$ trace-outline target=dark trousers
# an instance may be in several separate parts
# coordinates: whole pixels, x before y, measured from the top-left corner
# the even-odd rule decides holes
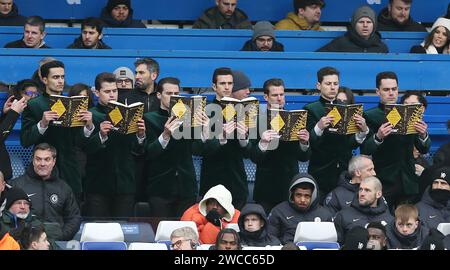
[[[195,197],[189,198],[166,198],[151,196],[148,200],[150,207],[150,212],[152,217],[173,218],[179,219],[185,211],[195,203]]]
[[[115,194],[111,195],[95,194],[86,194],[85,208],[85,212],[83,216],[91,217],[108,218],[127,218],[133,216],[133,212],[135,200],[135,194]]]

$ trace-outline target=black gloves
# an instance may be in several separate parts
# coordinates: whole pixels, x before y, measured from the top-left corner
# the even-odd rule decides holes
[[[221,226],[221,222],[220,220],[221,216],[217,211],[217,210],[213,208],[207,213],[206,218],[208,221],[216,226],[220,227]]]

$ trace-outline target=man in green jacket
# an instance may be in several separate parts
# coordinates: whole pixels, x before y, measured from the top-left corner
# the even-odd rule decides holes
[[[261,107],[259,119],[259,133],[260,137],[252,143],[250,158],[256,164],[255,185],[253,195],[255,201],[263,206],[264,209],[268,214],[272,208],[286,199],[286,190],[288,190],[293,176],[299,173],[298,161],[307,161],[310,155],[309,138],[309,132],[305,129],[299,130],[299,142],[294,141],[290,142],[279,141],[277,132],[273,130],[267,130],[267,117],[266,108]],[[283,109],[285,104],[285,88],[283,80],[275,78],[266,81],[263,86],[264,92],[264,98],[267,102],[267,109]]]
[[[335,118],[325,115],[325,104],[330,103],[334,103],[336,98],[339,87],[339,71],[332,67],[323,67],[317,73],[318,81],[316,87],[320,92],[320,96],[319,100],[305,105],[304,109],[308,111],[307,128],[310,134],[310,141],[312,154],[309,162],[308,171],[318,182],[323,197],[336,187],[340,174],[347,169],[349,160],[352,156],[352,150],[360,146],[364,141],[369,131],[364,118],[358,114],[354,116],[355,123],[359,131],[357,133],[349,135],[341,135],[330,133],[327,129]]]
[[[112,123],[106,120],[108,111],[107,107],[108,101],[117,101],[118,93],[116,82],[116,78],[114,74],[105,72],[97,75],[95,81],[95,94],[98,98],[98,104],[89,110],[92,112],[94,124],[99,127],[99,131],[92,135],[85,149],[87,155],[86,170],[86,178],[84,184],[84,190],[86,199],[85,216],[106,218],[115,217],[127,217],[132,216],[134,206],[136,189],[135,176],[135,163],[133,157],[132,152],[142,152],[145,138],[145,125],[142,119],[138,122],[138,130],[136,134],[130,134],[124,135],[114,131]]]
[[[237,0],[216,0],[216,6],[208,9],[197,19],[193,26],[194,29],[251,29],[252,25],[250,21],[248,21],[248,16],[241,10],[237,8]]]
[[[383,193],[391,209],[395,209],[395,206],[402,203],[414,203],[415,198],[418,194],[418,178],[415,172],[415,168],[413,154],[413,147],[415,146],[421,154],[427,153],[431,145],[431,141],[427,129],[427,124],[421,120],[416,123],[414,127],[418,133],[407,135],[397,135],[391,134],[393,127],[389,122],[386,122],[384,108],[386,104],[393,104],[397,103],[398,95],[398,79],[396,73],[387,71],[379,73],[376,78],[376,93],[380,98],[380,102],[377,107],[367,110],[364,115],[371,132],[361,148],[361,154],[372,155],[377,176],[381,181],[383,185]]]
[[[28,105],[23,112],[22,119],[22,123],[20,135],[21,145],[27,147],[45,142],[55,147],[59,155],[56,165],[59,171],[59,175],[72,189],[79,203],[82,191],[81,176],[74,146],[78,145],[80,146],[87,142],[94,130],[94,125],[92,121],[92,113],[86,110],[80,111],[79,115],[79,119],[86,122],[85,127],[72,127],[74,128],[58,127],[49,125],[52,120],[58,119],[58,113],[50,110],[49,99],[49,95],[61,95],[64,87],[65,75],[64,64],[59,61],[51,61],[41,66],[40,70],[43,82],[46,88],[43,94],[28,101]]]

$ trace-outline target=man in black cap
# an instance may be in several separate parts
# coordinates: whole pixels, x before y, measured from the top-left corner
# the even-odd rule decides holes
[[[252,39],[247,41],[246,42],[241,50],[242,51],[284,51],[284,46],[280,43],[275,40],[275,36],[274,27],[269,21],[261,21],[256,23],[254,27]]]
[[[250,93],[251,82],[247,75],[241,71],[236,70],[232,70],[233,82],[233,86],[232,90],[231,97],[241,100],[245,98],[249,97]]]
[[[141,21],[137,20],[133,20],[133,10],[131,7],[131,0],[109,0],[107,4],[103,9],[100,18],[103,20],[107,27],[124,28],[147,28]]]
[[[436,228],[441,223],[446,223],[450,222],[450,187],[449,183],[450,179],[450,167],[442,167],[435,170],[431,179],[433,179],[431,186],[427,187],[424,193],[420,202],[415,205],[419,211],[419,218],[429,229]]]
[[[321,9],[326,5],[323,0],[293,0],[293,6],[294,8],[293,12],[289,12],[286,17],[286,18],[278,22],[275,26],[277,30],[323,30],[320,26]]]

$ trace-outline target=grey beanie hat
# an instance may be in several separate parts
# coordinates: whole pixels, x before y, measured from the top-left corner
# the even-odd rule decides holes
[[[233,82],[233,87],[232,92],[234,92],[251,87],[251,82],[249,78],[243,72],[236,70],[232,70]]]
[[[357,22],[357,21],[363,17],[368,17],[373,23],[374,27],[374,31],[376,31],[377,27],[377,20],[376,15],[373,9],[368,6],[362,6],[354,11],[352,18],[351,24],[354,30]]]
[[[254,40],[259,37],[262,36],[269,36],[275,39],[274,26],[268,21],[259,21],[261,22],[257,22],[254,26],[254,29],[252,39]]]

